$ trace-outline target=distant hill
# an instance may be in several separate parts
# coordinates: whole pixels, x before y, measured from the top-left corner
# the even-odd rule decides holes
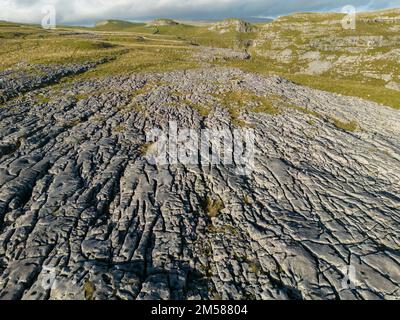
[[[113,31],[117,30],[126,29],[138,26],[142,26],[146,25],[143,23],[139,23],[126,21],[120,20],[103,20],[105,21],[100,21],[95,24],[95,28],[98,29]]]
[[[176,21],[171,19],[156,19],[149,23],[148,22],[148,26],[171,26],[178,25],[180,24]]]

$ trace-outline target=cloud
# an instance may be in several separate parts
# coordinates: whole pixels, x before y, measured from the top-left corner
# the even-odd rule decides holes
[[[149,19],[157,17],[163,17],[193,19],[200,19],[234,17],[277,16],[302,11],[336,11],[348,4],[354,5],[358,10],[371,10],[396,7],[400,7],[400,0],[318,0],[312,1],[306,0],[202,0],[0,0],[0,20],[35,23],[40,23],[44,15],[42,11],[43,7],[50,4],[56,8],[58,24],[89,24],[102,19],[115,19],[138,20]]]

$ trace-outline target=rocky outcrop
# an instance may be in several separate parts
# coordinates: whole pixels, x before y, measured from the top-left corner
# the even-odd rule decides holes
[[[247,52],[243,50],[240,51],[231,49],[223,48],[200,47],[194,54],[194,58],[195,58],[201,61],[211,61],[226,60],[224,61],[231,60],[247,60],[251,58],[251,55]]]
[[[65,77],[82,73],[94,68],[98,65],[105,63],[113,59],[112,56],[108,58],[103,58],[96,62],[89,62],[82,64],[57,65],[55,66],[40,65],[30,66],[24,65],[19,69],[7,70],[0,73],[0,103],[4,102],[20,94],[58,82],[61,79]]]
[[[221,21],[214,24],[208,29],[211,31],[215,31],[221,33],[225,33],[234,31],[242,33],[254,32],[255,31],[255,27],[251,24],[245,21],[238,19],[228,19]]]
[[[399,82],[391,81],[386,84],[386,88],[392,89],[395,90],[400,91],[400,84]]]
[[[400,299],[400,257],[399,252],[400,204],[400,115],[398,111],[363,100],[326,93],[299,86],[278,77],[266,77],[225,68],[209,68],[197,70],[113,77],[66,83],[56,88],[48,87],[34,90],[0,108],[0,299],[12,299],[105,299]],[[146,140],[146,134],[155,128],[166,132],[172,120],[179,128],[223,130],[227,138],[233,136],[234,128],[254,129],[255,145],[254,165],[246,175],[238,175],[232,165],[199,163],[163,165],[151,162],[147,154],[153,152]],[[245,100],[249,97],[270,98],[280,112],[272,114],[256,112],[254,101]],[[333,119],[357,122],[358,131],[345,131]],[[243,98],[237,101],[220,98],[236,92]],[[19,83],[19,73],[10,73],[7,78]],[[241,108],[232,110],[241,101]],[[37,101],[38,95],[47,99]]]
[[[253,50],[256,54],[272,60],[272,66],[279,70],[282,63],[286,66],[290,67],[291,73],[322,75],[329,73],[336,78],[354,81],[355,75],[365,77],[365,83],[371,83],[383,89],[393,87],[393,83],[400,81],[400,73],[397,62],[400,58],[399,49],[400,41],[399,32],[400,22],[397,18],[398,11],[362,13],[357,15],[355,30],[345,29],[342,24],[343,15],[337,14],[296,14],[279,18],[272,22],[264,25],[260,30],[258,37],[253,43]],[[382,79],[382,84],[372,79]]]

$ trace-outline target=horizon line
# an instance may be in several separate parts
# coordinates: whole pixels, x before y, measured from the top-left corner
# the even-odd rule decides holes
[[[157,19],[169,19],[177,21],[187,22],[216,21],[214,22],[222,21],[228,19],[237,19],[252,22],[247,20],[255,19],[260,20],[265,20],[268,22],[275,20],[279,18],[293,15],[298,14],[346,14],[336,9],[331,10],[323,11],[295,11],[287,14],[272,16],[264,16],[234,17],[231,16],[210,18],[191,18],[189,17],[185,18],[157,17],[145,17],[132,19],[126,18],[115,18],[111,17],[106,19],[92,20],[86,23],[72,23],[64,22],[59,24],[59,26],[72,27],[85,27],[96,26],[97,23],[105,21],[120,21],[134,23],[147,23],[153,21]],[[361,11],[355,12],[358,14],[378,12],[382,12],[394,10],[400,10],[400,7],[391,7],[393,8],[377,9],[370,9],[372,10],[365,9]],[[0,20],[0,22],[12,23],[16,24],[25,25],[40,25],[40,22],[24,22],[5,20]]]

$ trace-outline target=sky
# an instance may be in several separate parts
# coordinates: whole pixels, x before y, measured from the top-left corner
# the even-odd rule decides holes
[[[0,0],[0,20],[29,23],[40,23],[45,15],[43,11],[48,5],[52,5],[56,10],[57,24],[91,25],[98,21],[108,19],[118,19],[134,21],[143,21],[155,18],[192,19],[219,19],[231,17],[246,18],[275,17],[295,12],[334,11],[340,12],[343,6],[352,5],[359,11],[364,11],[400,7],[400,0],[278,0]]]

